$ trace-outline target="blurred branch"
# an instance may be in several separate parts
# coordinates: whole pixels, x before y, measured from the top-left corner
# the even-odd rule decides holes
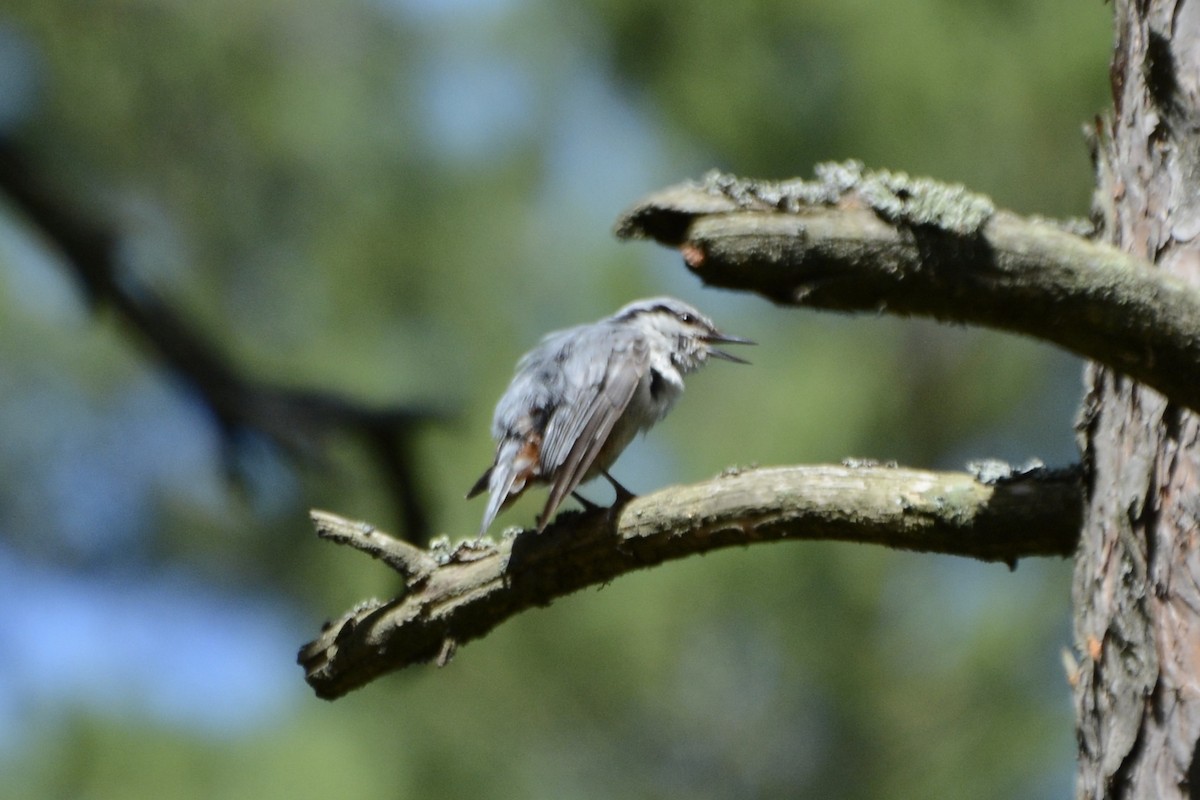
[[[621,238],[648,238],[681,249],[686,265],[708,285],[756,292],[777,303],[831,310],[926,316],[945,321],[986,326],[1037,337],[1123,372],[1193,410],[1200,411],[1200,293],[1137,257],[1084,237],[1087,231],[996,210],[988,199],[958,187],[886,172],[867,172],[857,163],[819,165],[816,181],[755,182],[712,173],[703,183],[680,184],[647,197],[620,217],[616,231]]]
[[[627,572],[720,548],[783,540],[838,540],[965,556],[1010,564],[1026,556],[1066,556],[1073,553],[1081,523],[1082,493],[1078,469],[1051,471],[1039,465],[1015,469],[998,462],[986,462],[970,473],[921,471],[865,463],[744,470],[692,485],[672,487],[634,499],[614,513],[607,510],[561,514],[541,535],[531,530],[501,540],[465,541],[453,548],[443,539],[426,551],[392,538],[366,524],[352,522],[326,512],[312,512],[318,535],[363,551],[389,564],[405,578],[406,592],[388,602],[368,601],[324,626],[319,638],[301,648],[298,658],[315,693],[322,698],[334,699],[388,672],[429,660],[445,665],[461,644],[482,636],[513,615],[589,586],[604,584]]]
[[[320,460],[330,434],[347,433],[363,441],[391,488],[407,536],[425,542],[429,532],[428,514],[419,496],[412,437],[418,427],[441,416],[428,410],[397,406],[373,408],[333,392],[271,384],[241,372],[216,344],[174,307],[121,268],[115,251],[120,234],[84,214],[67,199],[51,190],[32,170],[24,153],[11,142],[0,138],[0,188],[18,211],[63,255],[63,262],[81,283],[92,305],[111,308],[165,367],[193,387],[215,419],[227,447],[235,448],[239,434],[250,430],[264,436],[294,459]]]

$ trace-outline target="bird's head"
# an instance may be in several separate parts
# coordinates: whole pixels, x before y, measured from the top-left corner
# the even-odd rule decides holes
[[[649,336],[663,342],[674,365],[683,372],[688,372],[703,364],[709,356],[747,365],[748,361],[712,346],[718,344],[755,344],[751,340],[722,333],[710,319],[688,304],[671,297],[658,297],[632,302],[621,309],[611,318],[616,322],[633,325]]]

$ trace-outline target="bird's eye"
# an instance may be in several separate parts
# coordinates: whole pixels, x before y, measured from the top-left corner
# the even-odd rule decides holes
[[[681,321],[688,324],[694,323],[696,321],[694,315],[687,313],[683,313],[680,317]]]

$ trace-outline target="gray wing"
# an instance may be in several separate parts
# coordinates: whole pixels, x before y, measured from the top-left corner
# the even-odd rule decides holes
[[[560,352],[563,399],[554,409],[547,420],[540,456],[541,475],[551,477],[550,492],[538,528],[543,529],[561,503],[585,478],[606,444],[614,427],[626,410],[639,384],[649,367],[649,348],[644,338],[635,332],[608,325],[597,325],[576,340],[575,347]]]

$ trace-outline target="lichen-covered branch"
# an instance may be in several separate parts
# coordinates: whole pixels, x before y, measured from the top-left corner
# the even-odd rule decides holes
[[[324,512],[313,512],[319,535],[363,551],[394,567],[406,581],[405,593],[388,601],[367,601],[324,627],[319,637],[302,648],[298,657],[317,696],[334,699],[388,672],[421,662],[447,663],[460,645],[482,636],[513,615],[588,586],[603,584],[629,571],[724,547],[790,539],[831,539],[950,554],[1009,563],[1026,556],[1066,556],[1073,552],[1080,527],[1081,487],[1077,470],[1049,470],[1039,465],[1017,469],[990,461],[969,472],[935,472],[869,464],[749,469],[635,498],[619,510],[561,514],[541,535],[531,530],[500,540],[466,541],[453,548],[444,540],[424,551],[365,525]]]
[[[1195,411],[1200,409],[1200,292],[1136,257],[1082,235],[1084,230],[996,210],[988,199],[959,187],[887,172],[868,172],[854,162],[819,166],[815,181],[756,182],[714,174],[701,183],[685,183],[649,196],[620,217],[616,233],[623,238],[651,238],[682,251],[686,265],[707,284],[759,293],[778,303],[841,311],[887,312],[990,327],[1037,337],[1123,372]]]

